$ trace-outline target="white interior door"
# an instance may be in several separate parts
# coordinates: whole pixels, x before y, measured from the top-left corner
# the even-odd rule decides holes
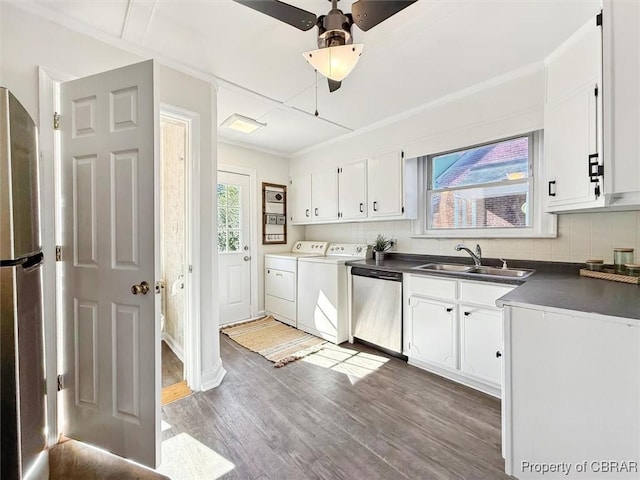
[[[154,96],[154,66],[152,60],[61,84],[62,207],[63,211],[63,285],[64,387],[61,399],[65,414],[64,434],[153,467],[159,463],[160,429],[160,349],[159,296],[154,293],[159,271],[159,228],[157,148],[158,109]],[[132,287],[137,285],[140,291],[135,295]],[[149,291],[145,293],[143,282],[147,282]]]
[[[251,259],[250,240],[251,236],[250,227],[250,179],[248,175],[219,171],[218,176],[217,196],[218,204],[218,241],[220,325],[248,319],[251,315]]]

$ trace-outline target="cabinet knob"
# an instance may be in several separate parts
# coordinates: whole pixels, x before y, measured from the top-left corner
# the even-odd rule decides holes
[[[548,182],[548,196],[556,196],[555,187],[556,181],[554,180]],[[552,189],[552,184],[554,187],[553,192]]]
[[[306,217],[309,217],[310,212],[309,209],[306,209],[305,212]]]
[[[364,204],[362,203],[359,204],[359,209],[360,213],[363,213],[364,211]]]
[[[466,316],[470,316],[472,312],[468,311],[465,311],[464,314]]]
[[[446,310],[446,312],[450,312],[449,313],[453,311],[453,307],[447,307]]]
[[[499,351],[496,351],[496,358],[500,358],[502,355],[503,354]]]
[[[372,206],[374,211],[377,211],[377,201],[373,201],[373,205]]]
[[[318,208],[316,208],[314,210],[316,218],[318,215]]]

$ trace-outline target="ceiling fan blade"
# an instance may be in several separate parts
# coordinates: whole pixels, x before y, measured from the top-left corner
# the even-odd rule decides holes
[[[303,31],[307,31],[311,29],[316,25],[317,17],[315,14],[286,3],[276,0],[233,0],[236,2],[288,24]]]
[[[352,13],[354,24],[358,26],[362,31],[367,31],[395,14],[417,1],[418,0],[358,0],[352,4]]]
[[[329,78],[328,79],[329,91],[332,92],[333,92],[340,88],[341,84],[341,81],[336,81]]]

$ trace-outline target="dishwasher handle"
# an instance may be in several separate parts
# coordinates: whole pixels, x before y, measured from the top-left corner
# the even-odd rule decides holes
[[[357,276],[385,280],[398,282],[402,282],[402,272],[393,272],[389,271],[372,269],[357,267],[352,267],[351,274],[353,277]]]

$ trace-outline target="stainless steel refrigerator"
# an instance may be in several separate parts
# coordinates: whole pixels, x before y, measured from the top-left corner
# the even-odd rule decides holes
[[[42,297],[42,261],[39,209],[37,129],[35,124],[23,106],[6,88],[0,87],[0,318],[0,355],[1,359],[0,386],[1,405],[0,416],[1,444],[0,477],[7,480],[23,477],[45,446],[45,393]]]

